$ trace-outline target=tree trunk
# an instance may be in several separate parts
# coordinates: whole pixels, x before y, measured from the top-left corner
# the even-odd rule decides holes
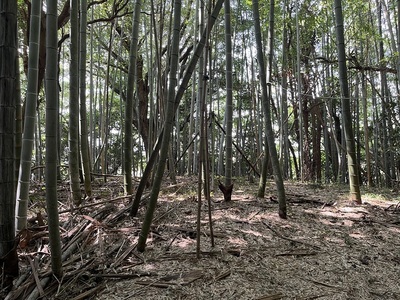
[[[59,223],[57,185],[57,162],[58,152],[56,147],[57,143],[58,99],[58,87],[57,72],[58,60],[57,45],[58,41],[57,34],[57,2],[52,0],[47,0],[47,16],[46,21],[47,33],[46,37],[47,49],[46,65],[48,66],[46,72],[46,166],[45,173],[46,201],[48,217],[48,226],[50,242],[51,256],[51,267],[54,274],[57,278],[61,279],[63,272],[61,256],[61,245]]]
[[[190,114],[188,134],[188,139],[190,144],[188,152],[188,162],[187,171],[188,175],[192,175],[195,169],[195,148],[196,140],[193,141],[193,143],[190,143],[195,132],[195,121],[194,116],[196,100],[197,80],[197,72],[194,72],[192,76],[193,76],[192,82],[194,83],[192,86],[190,101]],[[200,0],[196,0],[195,13],[195,18],[193,31],[193,35],[196,37],[200,36],[201,32],[199,24],[199,19],[200,3],[199,5]],[[193,47],[195,47],[196,39],[193,42]]]
[[[79,206],[82,200],[80,187],[79,170],[79,87],[78,71],[79,61],[79,50],[78,46],[79,42],[78,8],[78,0],[71,0],[71,22],[70,65],[70,91],[69,114],[69,163],[70,183],[71,195],[74,205]]]
[[[365,165],[366,170],[366,174],[367,186],[372,188],[373,184],[371,172],[371,162],[369,132],[368,127],[369,123],[368,122],[367,101],[367,87],[366,83],[365,74],[363,71],[361,75],[362,95],[363,119],[364,131],[364,143],[365,151],[366,167]]]
[[[21,156],[21,163],[18,181],[17,191],[16,200],[17,198],[16,209],[16,230],[17,232],[27,227],[27,216],[29,197],[29,190],[31,175],[31,169],[32,153],[34,142],[36,124],[36,114],[38,79],[39,38],[40,26],[41,0],[33,0],[31,7],[30,29],[29,48],[28,71],[28,80],[27,93],[25,105],[24,127],[23,134]]]
[[[0,2],[0,38],[0,85],[1,89],[0,96],[0,275],[0,280],[3,284],[2,288],[11,289],[12,285],[13,279],[18,276],[18,262],[17,249],[15,240],[15,189],[16,185],[15,176],[15,137],[16,129],[15,125],[17,92],[17,61],[18,57],[17,28],[17,2],[13,0],[4,0]]]
[[[258,0],[253,0],[253,10],[254,18],[255,36],[257,48],[257,57],[259,64],[259,71],[262,90],[262,97],[265,119],[265,124],[266,140],[271,160],[278,195],[279,207],[279,216],[285,219],[287,218],[286,205],[286,199],[284,186],[275,143],[275,139],[272,125],[270,108],[271,98],[271,83],[269,82],[267,87],[267,78],[265,70],[263,51],[261,37],[261,33]],[[274,18],[274,0],[270,0],[270,17],[269,40],[269,62],[268,66],[269,72],[269,76],[271,79],[272,68],[273,46]]]
[[[91,181],[91,163],[89,146],[88,137],[88,131],[86,103],[86,70],[87,42],[87,32],[86,34],[87,26],[87,0],[81,0],[80,5],[80,41],[79,45],[80,49],[79,64],[79,82],[80,88],[79,92],[80,100],[80,113],[81,135],[81,152],[82,162],[84,181],[85,192],[88,197],[91,197],[92,192]]]
[[[127,93],[125,111],[125,118],[124,129],[125,133],[124,140],[124,165],[125,163],[124,172],[124,184],[125,194],[129,195],[132,194],[132,145],[133,141],[132,134],[133,103],[133,97],[135,78],[135,68],[137,60],[138,38],[140,18],[141,0],[135,0],[132,32],[132,36],[130,48],[130,56],[128,76],[127,89]]]
[[[288,138],[289,140],[288,131],[288,97],[287,93],[288,87],[288,74],[289,70],[288,61],[288,49],[289,45],[288,40],[288,29],[286,23],[283,29],[282,66],[282,75],[281,84],[282,92],[281,103],[280,110],[281,108],[280,129],[280,160],[283,172],[282,176],[286,179],[290,178],[289,177],[289,167],[290,169],[289,160],[289,155]],[[286,14],[286,0],[285,2],[285,16]]]
[[[229,201],[233,187],[232,182],[232,154],[233,150],[232,143],[233,103],[232,86],[232,48],[231,25],[231,17],[230,0],[225,0],[224,4],[225,10],[225,44],[226,66],[226,116],[226,124],[225,147],[226,153],[225,162],[226,160],[225,169],[225,188],[229,188],[230,192],[228,197],[224,196],[226,201]],[[232,188],[229,187],[232,185]]]
[[[18,181],[19,173],[19,169],[21,158],[22,143],[23,121],[22,107],[21,90],[20,70],[19,63],[19,58],[15,61],[17,73],[17,89],[16,94],[17,92],[16,105],[16,126],[15,149],[16,153],[15,172],[15,177],[17,183]]]
[[[352,122],[350,104],[350,99],[347,74],[346,58],[344,40],[344,31],[342,9],[341,0],[334,0],[335,8],[336,32],[338,53],[339,75],[339,79],[341,88],[342,98],[341,102],[342,104],[343,124],[344,128],[346,143],[347,159],[349,176],[350,190],[350,200],[355,201],[359,204],[361,204],[361,197],[359,184],[357,160],[356,161],[355,142],[352,127]]]
[[[304,164],[305,160],[303,152],[304,147],[303,144],[304,135],[303,132],[303,113],[302,90],[302,79],[301,75],[300,46],[300,36],[299,11],[298,6],[300,6],[300,2],[297,2],[296,7],[296,51],[297,59],[296,57],[297,65],[297,81],[298,103],[298,130],[298,134],[297,138],[299,146],[299,176],[301,181],[305,180],[304,179]]]

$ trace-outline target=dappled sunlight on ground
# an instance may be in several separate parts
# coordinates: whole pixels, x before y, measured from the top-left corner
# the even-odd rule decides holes
[[[395,198],[364,197],[362,205],[355,205],[347,201],[347,187],[287,182],[285,186],[288,204],[288,220],[279,219],[276,193],[273,181],[268,183],[265,200],[254,197],[257,187],[246,182],[235,182],[231,203],[223,201],[222,193],[215,189],[210,206],[202,198],[200,232],[200,237],[197,232],[197,209],[196,178],[179,178],[177,185],[166,183],[159,198],[145,252],[137,253],[136,246],[148,200],[143,201],[137,217],[129,217],[129,202],[121,201],[61,214],[63,239],[66,244],[75,240],[79,241],[79,246],[66,266],[66,274],[60,289],[56,281],[50,286],[53,294],[59,290],[58,299],[151,299],[320,299],[325,300],[344,299],[400,299],[400,286],[398,279],[400,264],[400,215]],[[33,245],[21,259],[29,267],[29,262],[26,258],[49,248],[46,239],[36,237],[31,240]],[[45,254],[38,261],[40,275],[48,268],[49,256]],[[81,296],[93,288],[98,288],[90,298]],[[200,252],[197,254],[197,238],[200,238]],[[27,285],[35,286],[35,281],[32,277]],[[211,225],[208,214],[209,207],[212,213]]]
[[[260,236],[264,236],[264,234],[260,232],[248,229],[244,230],[242,230],[243,233],[253,235],[258,237]]]
[[[228,238],[227,242],[233,245],[233,246],[242,247],[246,247],[248,245],[247,240],[246,242],[243,238],[233,237],[228,237]]]
[[[195,245],[196,241],[192,239],[185,238],[183,239],[184,238],[178,240],[178,241],[173,243],[172,245],[180,248],[187,249],[192,246]]]
[[[356,239],[360,239],[360,240],[368,238],[367,235],[363,234],[359,232],[355,232],[351,233],[348,235]]]

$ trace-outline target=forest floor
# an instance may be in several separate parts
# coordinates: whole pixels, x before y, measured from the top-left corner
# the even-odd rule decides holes
[[[19,252],[21,273],[7,299],[94,299],[103,300],[118,299],[295,299],[400,299],[400,192],[393,190],[363,189],[363,205],[355,205],[347,200],[348,186],[308,184],[285,182],[288,205],[288,220],[278,218],[278,206],[274,183],[269,181],[265,199],[256,198],[257,185],[236,179],[231,202],[224,202],[222,193],[217,190],[213,192],[211,206],[214,244],[212,248],[207,203],[202,204],[201,241],[201,255],[196,257],[197,179],[188,177],[178,178],[178,184],[163,183],[145,253],[135,250],[148,198],[144,195],[138,217],[129,217],[130,200],[123,196],[123,186],[121,180],[112,177],[106,184],[94,186],[94,198],[88,201],[79,209],[72,209],[69,204],[67,184],[60,186],[60,223],[64,257],[64,276],[59,282],[50,276],[50,262],[43,185],[32,186],[30,211],[35,213],[30,220],[29,229],[21,243]]]

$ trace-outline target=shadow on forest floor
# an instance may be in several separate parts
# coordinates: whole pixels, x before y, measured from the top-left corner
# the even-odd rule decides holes
[[[34,289],[36,295],[50,299],[274,299],[400,299],[399,267],[400,263],[400,195],[393,190],[382,194],[379,190],[363,191],[363,205],[353,205],[346,200],[347,187],[285,182],[288,205],[288,220],[278,218],[278,206],[273,182],[269,182],[265,199],[258,199],[255,195],[258,186],[240,180],[236,180],[231,202],[224,202],[222,194],[215,188],[211,205],[215,246],[211,248],[210,229],[208,219],[208,206],[205,202],[202,207],[201,240],[201,257],[196,259],[197,179],[184,177],[175,185],[164,182],[145,252],[140,254],[135,248],[147,201],[145,196],[137,218],[129,217],[129,199],[122,197],[123,183],[117,180],[95,186],[95,199],[84,204],[94,205],[71,210],[67,202],[68,186],[60,186],[60,221],[64,253],[72,252],[64,263],[64,276],[60,283],[50,277],[48,237],[43,191],[40,186],[36,186],[31,198],[29,231],[19,250],[21,273],[7,299],[28,299]]]

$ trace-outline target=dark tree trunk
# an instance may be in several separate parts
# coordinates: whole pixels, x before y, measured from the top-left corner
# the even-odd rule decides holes
[[[143,58],[139,55],[137,62],[137,75],[137,91],[139,103],[139,107],[138,116],[133,120],[134,126],[140,130],[140,134],[142,138],[147,153],[148,150],[149,142],[149,127],[148,110],[149,94],[148,75],[143,73]]]
[[[15,173],[15,143],[16,125],[15,120],[16,116],[17,86],[17,51],[18,47],[17,38],[17,2],[14,0],[4,0],[0,2],[0,66],[0,272],[1,276],[0,280],[3,284],[2,288],[10,289],[14,278],[18,275],[18,259],[16,250],[15,231],[15,190],[16,186]]]

